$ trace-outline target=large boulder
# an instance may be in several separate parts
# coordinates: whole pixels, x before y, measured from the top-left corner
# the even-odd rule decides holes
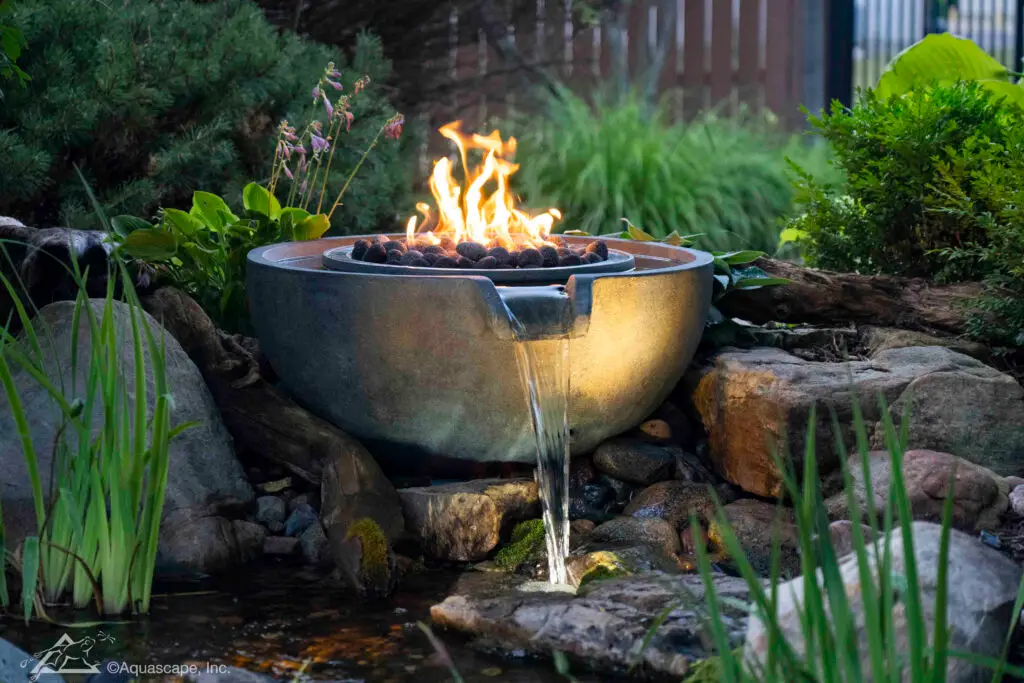
[[[1022,568],[1000,553],[957,531],[951,531],[948,561],[947,626],[949,630],[949,649],[994,658],[998,657],[1010,627],[1018,617],[1013,611]],[[940,549],[941,527],[927,522],[913,522],[913,543],[923,615],[926,621],[926,636],[931,643],[934,630]],[[839,571],[854,619],[856,633],[846,634],[849,641],[857,644],[863,671],[871,671],[864,614],[866,608],[878,606],[864,604],[857,555],[851,554],[840,560]],[[803,623],[801,619],[801,606],[804,602],[804,578],[797,578],[778,587],[777,623],[782,634],[798,654],[804,652]],[[756,616],[749,620],[745,644],[745,657],[763,664],[768,657],[769,635],[763,620]],[[947,665],[946,683],[972,683],[990,680],[992,672],[979,669],[964,659],[951,657]],[[906,656],[908,636],[905,604],[898,596],[893,605],[897,657]],[[890,572],[894,575],[904,575],[906,568],[902,531],[898,529],[889,534],[887,541],[892,563]],[[878,572],[875,549],[872,545],[866,552],[874,574]]]
[[[1000,524],[1000,518],[1008,509],[1009,486],[1006,480],[985,468],[949,454],[926,450],[910,450],[903,455],[902,473],[914,520],[941,522],[944,504],[954,471],[956,479],[953,488],[953,526],[964,531],[973,532],[996,529]],[[873,497],[872,504],[876,510],[883,511],[888,497],[892,473],[892,461],[888,450],[869,453],[869,480]],[[863,464],[859,453],[850,457],[848,464],[858,505],[863,515],[868,511],[867,489]],[[851,519],[846,492],[839,492],[825,502],[833,519]]]
[[[726,350],[718,354],[710,368],[694,379],[693,402],[709,435],[710,458],[723,477],[749,491],[762,496],[780,496],[783,484],[775,462],[778,451],[786,443],[798,469],[801,463],[811,407],[818,406],[815,449],[822,474],[837,468],[836,435],[852,450],[855,443],[852,408],[856,399],[859,403],[876,446],[884,440],[878,396],[884,396],[898,425],[905,408],[910,410],[909,446],[953,453],[1005,475],[1020,473],[1024,467],[1024,389],[1013,378],[960,353],[938,347],[910,347],[881,351],[870,360],[833,363],[807,361],[779,349]],[[834,435],[830,409],[835,411],[841,433]]]
[[[593,582],[582,588],[576,596],[560,592],[531,593],[502,587],[498,590],[459,592],[430,610],[433,623],[481,637],[493,645],[510,650],[524,650],[548,657],[552,651],[559,651],[596,669],[622,671],[638,665],[648,673],[679,678],[685,676],[693,662],[707,657],[705,587],[701,577],[696,575],[671,576],[655,572],[631,577]],[[722,605],[722,619],[726,632],[737,644],[741,641],[746,619],[745,611],[735,606],[747,598],[748,590],[744,580],[715,574],[714,583],[719,598],[729,598]]]
[[[162,559],[201,571],[215,571],[226,568],[224,558],[241,558],[233,524],[209,519],[237,513],[254,495],[234,454],[232,441],[220,420],[218,410],[198,370],[173,337],[165,336],[167,384],[174,398],[171,424],[196,423],[171,441],[160,547]],[[35,530],[31,485],[20,441],[5,393],[0,391],[0,489],[9,546]],[[50,476],[53,443],[61,423],[61,412],[38,382],[12,364],[14,383],[28,419],[30,431],[37,454],[39,470],[45,482]],[[48,376],[55,381],[62,376],[70,401],[73,303],[61,302],[44,307],[32,322],[37,332],[46,342],[41,345]],[[121,366],[129,379],[133,375],[132,340],[128,306],[114,301],[113,315],[122,340]],[[81,361],[76,384],[81,389],[85,382],[90,340],[89,326],[84,313],[79,322],[77,358]],[[198,535],[214,538],[232,547],[199,548],[180,540],[189,536],[192,527]],[[147,364],[147,399],[151,408],[155,400],[151,364]],[[103,301],[90,302],[97,316],[103,316]],[[160,324],[144,313],[146,322],[159,334]]]

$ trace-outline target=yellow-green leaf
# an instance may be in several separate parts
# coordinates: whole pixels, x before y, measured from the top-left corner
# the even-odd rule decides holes
[[[243,194],[243,202],[244,208],[248,211],[258,213],[268,217],[273,220],[277,220],[281,214],[281,207],[279,201],[265,188],[255,182],[251,182],[244,187]]]
[[[639,241],[655,241],[655,238],[630,222],[628,218],[621,219],[627,224],[627,231],[631,239]]]
[[[969,81],[992,81],[1009,83],[1013,75],[1002,65],[971,40],[944,33],[929,35],[901,52],[892,59],[879,79],[875,92],[881,98],[904,94],[915,87],[935,83],[950,83],[962,80]]]
[[[215,194],[201,191],[195,191],[193,197],[192,215],[202,218],[206,225],[215,231],[220,232],[226,224],[237,221],[238,217],[233,214],[224,200]]]
[[[120,249],[133,257],[144,260],[161,260],[169,258],[177,252],[177,242],[173,233],[169,230],[157,228],[150,229],[139,229],[132,232],[123,239]]]
[[[326,214],[318,214],[310,216],[304,220],[295,227],[294,239],[298,241],[302,241],[318,239],[324,235],[330,228],[330,223]]]

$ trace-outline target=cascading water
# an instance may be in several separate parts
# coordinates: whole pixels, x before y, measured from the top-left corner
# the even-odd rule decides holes
[[[536,474],[545,530],[550,584],[569,584],[566,561],[569,551],[569,482],[570,445],[568,415],[569,379],[570,375],[568,330],[570,301],[562,288],[531,288],[520,289],[530,291],[527,297],[503,296],[515,337],[515,349],[520,378],[526,395],[537,446],[537,467]],[[530,300],[533,306],[517,306],[516,302]]]

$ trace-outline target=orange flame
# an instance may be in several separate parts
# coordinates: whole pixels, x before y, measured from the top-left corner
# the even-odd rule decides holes
[[[455,143],[458,148],[465,179],[465,189],[456,182],[452,174],[452,161],[445,157],[435,162],[429,185],[437,208],[434,214],[426,203],[417,203],[417,209],[425,218],[417,234],[418,217],[412,216],[407,223],[407,237],[410,242],[425,235],[429,241],[436,243],[446,236],[455,242],[474,241],[483,244],[499,244],[506,247],[539,246],[547,244],[554,222],[562,217],[554,207],[535,217],[517,208],[515,198],[509,187],[509,179],[520,167],[504,158],[517,150],[514,136],[504,142],[497,130],[486,136],[475,134],[468,136],[461,134],[461,121],[455,121],[438,129],[442,135]],[[482,163],[470,169],[468,155],[470,150],[481,150],[484,154]]]

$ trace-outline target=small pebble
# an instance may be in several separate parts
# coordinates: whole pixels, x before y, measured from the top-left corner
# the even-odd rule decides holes
[[[586,252],[591,253],[595,253],[601,257],[601,260],[607,260],[609,255],[607,244],[603,241],[594,241],[587,245]]]
[[[454,268],[458,267],[458,263],[456,259],[446,255],[440,257],[433,263],[434,267],[439,268]]]
[[[486,256],[475,263],[475,268],[480,269],[493,269],[498,266],[498,262],[496,258],[492,256]]]
[[[404,255],[403,253],[397,250],[391,250],[387,252],[386,259],[386,263],[393,265],[398,265],[402,262]]]
[[[383,243],[384,248],[388,251],[398,251],[401,253],[407,252],[407,247],[402,242],[391,240]]]
[[[528,248],[521,251],[518,258],[518,266],[522,268],[535,267],[542,267],[543,263],[543,258],[538,250],[532,248]]]
[[[457,260],[457,267],[465,269],[471,269],[475,267],[474,261],[463,256],[460,256]]]
[[[488,255],[484,246],[475,242],[462,242],[456,246],[457,253],[474,261],[478,261]]]
[[[553,267],[557,265],[559,260],[558,250],[555,247],[548,245],[540,247],[539,251],[542,257],[542,263],[543,267]]]
[[[411,249],[401,256],[400,265],[412,265],[413,261],[418,259],[422,260],[423,254],[417,250]]]
[[[366,251],[363,257],[363,261],[374,263],[385,263],[387,258],[387,253],[382,244],[372,244]]]
[[[362,260],[370,244],[367,240],[360,239],[355,242],[351,253],[351,257],[356,260]]]

